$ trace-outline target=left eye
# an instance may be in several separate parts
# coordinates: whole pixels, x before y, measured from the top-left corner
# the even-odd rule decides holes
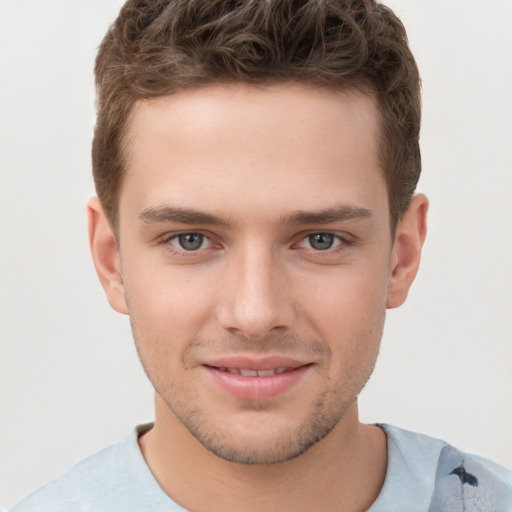
[[[299,245],[300,247],[311,248],[318,251],[324,251],[330,249],[339,245],[342,243],[341,238],[331,233],[315,233],[309,235],[302,240]]]
[[[208,247],[210,243],[209,239],[200,233],[184,233],[177,235],[173,236],[169,241],[170,244],[182,250],[189,251],[196,251],[202,248]]]

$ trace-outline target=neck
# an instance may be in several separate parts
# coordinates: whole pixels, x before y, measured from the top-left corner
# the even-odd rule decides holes
[[[385,477],[387,460],[386,438],[384,432],[378,427],[361,424],[358,418],[357,403],[352,404],[333,430],[324,438],[296,458],[282,463],[267,465],[248,465],[229,462],[213,454],[201,445],[175,417],[168,409],[159,407],[157,398],[155,427],[139,439],[143,455],[161,487],[171,498],[186,509],[196,512],[266,511],[270,512],[286,510],[315,511],[342,511],[351,512],[367,510],[379,494]]]

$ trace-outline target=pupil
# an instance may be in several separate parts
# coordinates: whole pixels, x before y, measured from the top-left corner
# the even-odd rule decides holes
[[[182,248],[188,250],[192,250],[190,251],[196,250],[200,248],[203,242],[203,235],[194,233],[190,234],[184,234],[179,236],[179,242]]]
[[[324,250],[328,249],[332,247],[334,241],[334,237],[332,234],[322,233],[317,233],[319,234],[310,235],[309,238],[310,243],[313,248],[319,250]]]

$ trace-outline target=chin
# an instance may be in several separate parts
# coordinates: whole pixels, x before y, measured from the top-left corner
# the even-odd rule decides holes
[[[226,422],[220,425],[215,425],[203,419],[199,421],[190,421],[191,415],[183,421],[178,417],[181,422],[187,429],[208,451],[225,460],[243,465],[268,465],[282,463],[293,459],[301,455],[328,435],[338,423],[348,406],[335,416],[316,413],[294,423],[261,416],[266,415],[263,411],[251,413],[246,417],[230,424]]]

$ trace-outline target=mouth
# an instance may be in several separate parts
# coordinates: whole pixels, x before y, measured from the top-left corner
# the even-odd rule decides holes
[[[278,358],[267,358],[262,360],[242,359],[211,362],[202,365],[213,381],[223,392],[227,392],[236,398],[247,400],[267,400],[285,393],[300,384],[306,377],[314,363],[306,363],[288,359]]]
[[[256,369],[235,368],[231,367],[219,367],[211,366],[209,367],[219,371],[225,372],[236,375],[240,375],[244,377],[268,377],[282,374],[286,372],[292,371],[297,368],[285,368],[263,369],[256,370]]]

